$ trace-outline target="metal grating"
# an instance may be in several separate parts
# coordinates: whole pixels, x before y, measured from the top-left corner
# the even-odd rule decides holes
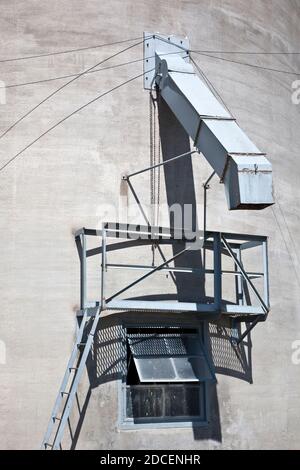
[[[178,334],[177,336],[171,335],[162,336],[158,334],[156,335],[130,335],[128,342],[139,377],[141,383],[150,382],[196,382],[210,380],[214,378],[207,360],[203,352],[203,348],[200,338],[195,335],[191,336]]]

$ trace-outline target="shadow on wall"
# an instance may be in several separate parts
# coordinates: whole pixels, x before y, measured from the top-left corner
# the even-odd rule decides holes
[[[251,384],[253,383],[252,376],[252,357],[251,353],[252,349],[251,335],[249,334],[241,343],[239,347],[234,346],[234,340],[238,338],[242,335],[241,324],[232,327],[230,319],[223,319],[216,322],[211,322],[209,325],[209,342],[211,355],[216,373],[221,374],[243,380]]]
[[[77,406],[79,414],[79,419],[74,430],[69,429],[72,440],[72,449],[75,449],[79,436],[91,395],[93,389],[108,382],[122,380],[126,372],[126,359],[124,355],[124,325],[137,325],[136,312],[125,312],[120,314],[111,314],[100,319],[93,348],[87,362],[87,367],[89,382],[89,388],[83,404],[81,405],[77,396]],[[252,383],[251,354],[251,339],[242,342],[238,349],[232,345],[232,338],[240,334],[239,326],[232,328],[228,321],[220,320],[209,323],[208,340],[208,352],[214,365],[216,373],[243,380]],[[222,437],[220,421],[217,388],[215,384],[211,384],[209,391],[210,411],[210,424],[206,427],[193,427],[194,440],[212,439],[218,442],[222,442]],[[148,326],[162,323],[162,315],[139,312],[139,324]],[[195,324],[196,320],[195,316],[186,315],[180,326]],[[176,317],[166,319],[165,323],[178,326],[178,313]]]
[[[82,407],[77,403],[80,417],[75,431],[72,437],[72,448],[75,448],[89,401],[92,389],[106,382],[121,380],[125,374],[126,360],[124,360],[124,323],[157,324],[168,321],[164,315],[138,313],[130,312],[119,314],[113,314],[101,318],[93,350],[89,357],[87,364],[90,387]],[[239,324],[233,328],[229,319],[210,322],[207,334],[208,353],[214,365],[216,373],[222,374],[252,383],[251,356],[251,340],[249,335],[247,341],[242,342],[238,348],[233,346],[232,338],[241,335]],[[192,165],[191,158],[187,157],[164,167],[168,205],[178,204],[182,206],[188,203],[193,209],[193,230],[197,229],[196,206],[196,200]],[[197,274],[176,273],[174,280],[177,288],[177,300],[182,301],[202,301],[205,297],[205,285],[201,250],[195,250],[186,253],[177,260],[178,265],[197,268]],[[176,155],[190,151],[190,142],[188,136],[166,104],[162,100],[158,100],[160,134],[163,160],[166,160]],[[210,439],[221,442],[222,438],[217,391],[217,384],[211,384],[209,392],[210,414],[209,426],[201,427],[194,425],[194,440]],[[174,250],[181,251],[185,246],[179,243],[174,246]],[[190,315],[184,315],[184,320],[180,319],[182,327]],[[175,225],[170,213],[170,226]],[[192,319],[199,322],[199,316]]]

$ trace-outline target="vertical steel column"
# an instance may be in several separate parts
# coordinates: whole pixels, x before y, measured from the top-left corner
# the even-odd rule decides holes
[[[80,235],[81,243],[81,248],[80,269],[80,305],[82,310],[86,308],[87,296],[87,283],[86,262],[86,237],[84,232]]]
[[[221,247],[221,233],[214,233],[213,249],[214,251],[214,302],[216,310],[221,310],[222,292],[222,278]]]
[[[206,236],[207,214],[207,190],[210,188],[209,183],[215,174],[215,171],[213,171],[206,181],[203,184],[204,191],[203,208],[203,227],[204,237],[203,256],[203,266],[204,272],[205,274],[206,264],[206,250],[205,246]]]
[[[106,232],[105,228],[102,228],[102,254],[101,273],[101,310],[105,310],[105,282],[106,262]]]
[[[234,268],[238,275],[236,275],[236,279],[237,299],[237,304],[240,305],[244,305],[244,293],[242,276],[238,267],[236,263],[234,263]],[[236,256],[240,263],[241,265],[242,263],[241,250],[239,247],[236,251]]]
[[[268,308],[270,307],[269,298],[269,280],[268,261],[268,244],[267,240],[262,242],[263,260],[264,283],[264,301]]]
[[[235,275],[236,297],[236,301],[237,305],[244,305],[244,296],[243,281],[241,273],[236,263],[234,263],[234,269],[237,274]],[[237,345],[239,340],[238,331],[238,323],[236,319],[232,317],[231,324],[231,337],[232,345],[235,346]],[[242,265],[242,263],[241,249],[239,247],[235,252],[237,258]]]

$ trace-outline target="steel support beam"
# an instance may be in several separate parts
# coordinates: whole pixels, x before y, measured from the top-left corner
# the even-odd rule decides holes
[[[128,181],[131,177],[139,175],[143,173],[154,169],[168,164],[177,160],[184,157],[189,156],[198,152],[195,150],[187,152],[176,156],[162,162],[145,168],[135,172],[128,175],[125,175],[121,178],[124,178],[122,179]]]

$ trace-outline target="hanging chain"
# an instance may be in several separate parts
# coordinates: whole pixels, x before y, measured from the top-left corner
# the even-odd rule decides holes
[[[150,166],[156,165],[156,164],[161,162],[161,149],[160,134],[158,118],[158,110],[157,106],[158,96],[158,91],[156,88],[156,97],[153,96],[152,90],[150,91],[149,96],[149,105],[150,127]],[[150,170],[150,197],[151,219],[151,225],[159,226],[159,216],[160,194],[160,167]],[[154,252],[156,245],[153,243],[152,248],[153,258],[152,263],[154,266]]]
[[[158,92],[156,89],[156,99],[153,95],[152,91],[150,91],[150,160],[150,164],[151,166],[161,162],[161,150],[160,133],[158,117],[158,110],[157,106],[158,96]],[[151,170],[150,177],[150,192],[151,214],[151,225],[159,225],[159,215],[160,193],[160,174],[161,170],[160,167]]]
[[[154,166],[155,152],[154,131],[154,127],[155,123],[153,114],[154,108],[154,101],[152,93],[152,90],[150,90],[149,95],[149,105],[150,127],[150,166]],[[154,225],[154,201],[155,197],[154,178],[154,168],[150,172],[150,221],[151,225]],[[151,245],[152,255],[152,266],[156,265],[155,264],[154,244]]]
[[[149,94],[149,123],[150,129],[149,127],[150,143],[150,166],[154,165],[153,164],[153,119],[152,104],[151,91]],[[152,201],[152,169],[150,172],[150,205]]]
[[[158,167],[157,170],[157,208],[156,221],[156,225],[159,226],[159,219],[160,199],[160,185],[161,177],[160,179],[161,173],[161,167]],[[157,121],[156,119],[158,130],[157,134],[158,140],[157,144],[158,150],[158,163],[161,163],[161,147],[160,130],[158,112],[157,115]],[[157,95],[156,101],[158,102],[159,97],[159,93],[157,89]]]
[[[156,99],[155,99],[152,94],[153,104],[153,165],[156,165],[157,161],[157,155],[156,144],[157,144],[156,140],[157,140],[156,136],[157,132],[156,117],[157,112],[156,111]],[[155,168],[153,170],[153,191],[154,189],[153,198],[153,213],[152,224],[155,225],[156,223],[156,190],[157,180],[156,176],[157,172]]]
[[[149,104],[150,126],[150,166],[153,166],[155,163],[155,126],[154,113],[155,109],[154,104],[154,100],[151,90],[149,96]],[[151,225],[154,225],[154,215],[155,193],[155,171],[153,168],[150,172],[150,197]]]

